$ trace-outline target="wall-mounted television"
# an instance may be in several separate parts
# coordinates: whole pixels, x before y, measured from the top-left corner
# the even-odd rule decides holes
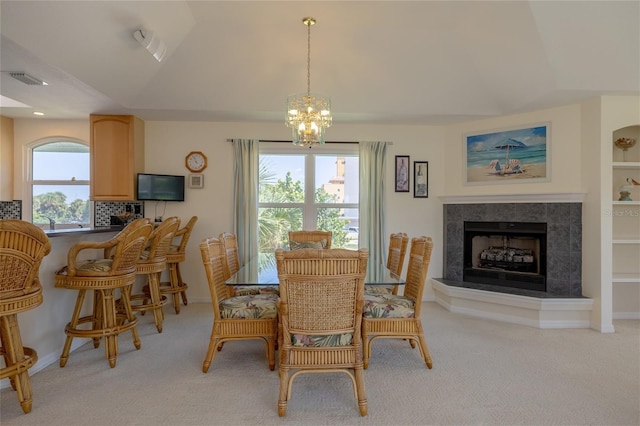
[[[139,173],[137,176],[137,200],[144,201],[184,201],[185,183],[185,176],[179,175],[165,175],[157,174]]]

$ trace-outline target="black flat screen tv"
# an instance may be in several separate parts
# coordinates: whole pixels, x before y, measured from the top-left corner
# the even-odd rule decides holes
[[[140,173],[137,176],[137,200],[144,201],[184,201],[185,183],[185,176],[179,175],[167,175]]]

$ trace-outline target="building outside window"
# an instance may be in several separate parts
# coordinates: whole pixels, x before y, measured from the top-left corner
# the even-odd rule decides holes
[[[332,248],[358,248],[359,213],[359,160],[356,144],[341,144],[347,146],[337,146],[326,145],[320,149],[302,150],[298,147],[288,147],[277,146],[263,148],[261,143],[259,165],[259,253],[269,253],[278,248],[288,248],[288,230],[319,230],[332,231]]]
[[[59,229],[89,226],[91,222],[91,204],[89,199],[90,187],[90,167],[89,146],[83,142],[67,139],[56,138],[34,144],[30,148],[30,165],[31,177],[28,183],[30,188],[31,204],[31,222],[45,229]]]

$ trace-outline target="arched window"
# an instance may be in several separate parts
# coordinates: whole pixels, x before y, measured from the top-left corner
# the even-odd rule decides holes
[[[31,177],[29,181],[31,200],[31,222],[46,229],[59,229],[87,226],[91,224],[91,204],[89,198],[90,186],[90,166],[89,147],[86,143],[68,138],[48,139],[44,143],[40,141],[32,145],[30,158],[31,162]]]

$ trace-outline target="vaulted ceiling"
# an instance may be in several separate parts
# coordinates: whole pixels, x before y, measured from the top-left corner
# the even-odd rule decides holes
[[[332,97],[334,123],[442,124],[529,111],[569,103],[604,94],[640,94],[640,1],[625,1],[187,1],[1,1],[0,93],[3,97],[0,114],[11,117],[31,117],[34,110],[45,112],[47,118],[86,118],[91,113],[135,114],[144,120],[283,121],[286,95],[306,91],[307,65],[307,29],[301,18],[312,15],[318,22],[311,30],[311,91]],[[163,62],[157,62],[132,36],[139,27],[154,31],[168,47]],[[47,82],[49,86],[27,85],[11,77],[8,72],[24,72]],[[6,97],[28,107],[12,107]]]

